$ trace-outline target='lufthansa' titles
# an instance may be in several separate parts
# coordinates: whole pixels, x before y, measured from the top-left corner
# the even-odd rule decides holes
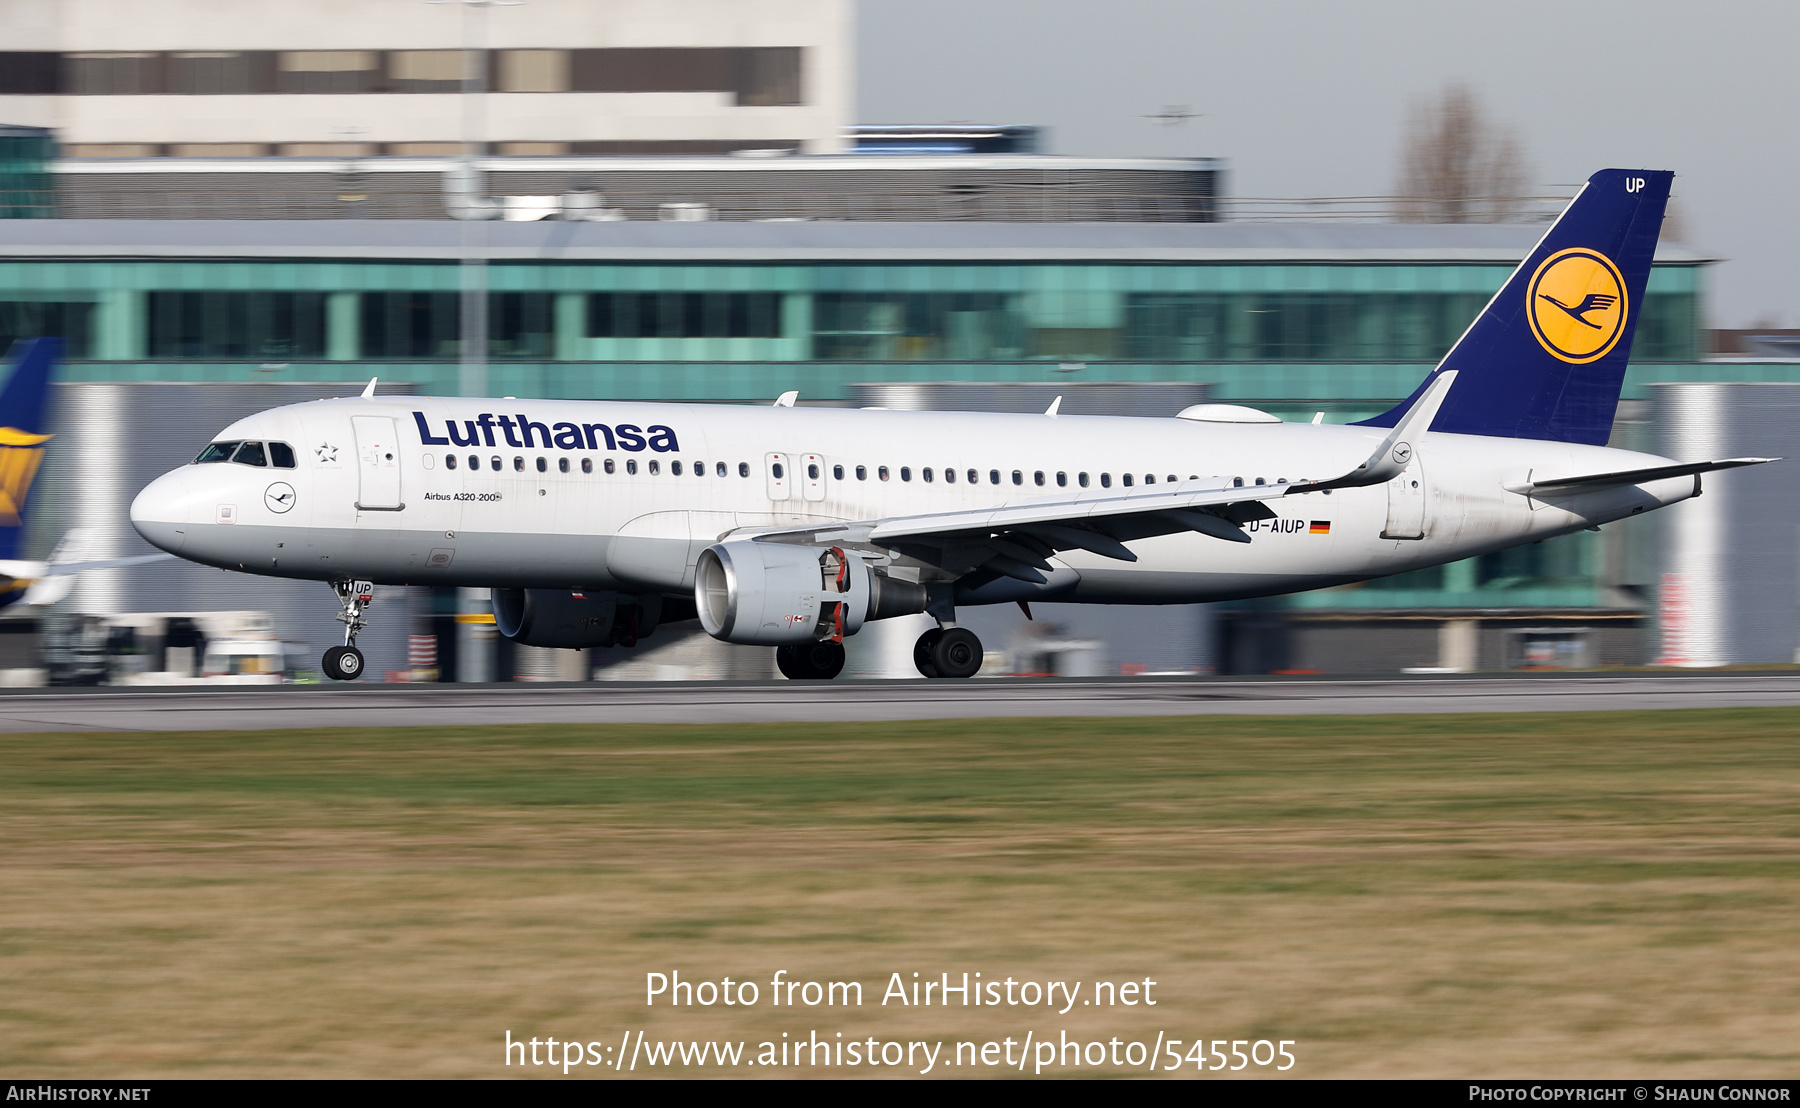
[[[530,420],[524,413],[512,416],[483,413],[471,420],[445,420],[446,436],[435,436],[424,413],[417,410],[413,413],[422,444],[429,446],[498,446],[497,433],[509,447],[524,449],[596,450],[670,453],[680,450],[676,432],[666,425],[639,426],[631,424],[618,424],[558,422],[551,424]]]

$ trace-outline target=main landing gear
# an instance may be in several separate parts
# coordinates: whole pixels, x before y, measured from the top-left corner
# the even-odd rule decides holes
[[[783,676],[791,680],[829,680],[835,678],[843,669],[845,662],[845,649],[841,642],[826,640],[794,645],[784,645],[776,648],[776,665]]]
[[[983,660],[983,649],[979,638],[966,628],[953,627],[928,629],[916,642],[913,653],[914,662],[920,673],[929,678],[971,678],[978,672]]]
[[[340,611],[336,618],[345,625],[345,645],[332,647],[324,653],[321,664],[323,672],[329,679],[342,681],[353,680],[361,676],[365,669],[364,657],[355,645],[356,635],[368,625],[364,615],[373,598],[373,583],[364,581],[335,581],[332,586],[339,599]]]

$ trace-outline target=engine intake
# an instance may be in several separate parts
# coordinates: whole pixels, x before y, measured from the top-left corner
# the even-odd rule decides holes
[[[923,611],[923,588],[890,581],[873,573],[860,557],[841,548],[807,547],[745,539],[716,544],[702,552],[696,566],[695,600],[704,630],[716,638],[739,644],[781,645],[844,637],[856,633],[866,620],[896,614],[907,604],[909,588],[918,592],[918,606],[909,610]]]

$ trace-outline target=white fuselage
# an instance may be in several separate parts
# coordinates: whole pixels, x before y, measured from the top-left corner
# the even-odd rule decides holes
[[[1241,477],[1247,485],[1337,478],[1367,459],[1386,431],[1366,427],[1126,418],[395,396],[331,400],[277,408],[234,423],[217,440],[290,444],[297,458],[293,469],[225,462],[187,465],[152,482],[131,506],[132,523],[154,545],[196,562],[271,576],[418,585],[689,591],[700,552],[725,536],[771,528],[923,515],[1054,499],[1166,492],[1170,481]],[[1193,602],[1294,591],[1403,572],[1603,524],[1693,496],[1698,479],[1681,477],[1545,501],[1505,490],[1507,484],[1665,464],[1650,455],[1568,443],[1431,433],[1423,437],[1406,472],[1388,484],[1288,496],[1265,501],[1278,518],[1246,525],[1248,544],[1190,532],[1132,541],[1135,563],[1075,550],[1056,555],[1048,582],[993,595],[1113,603]]]

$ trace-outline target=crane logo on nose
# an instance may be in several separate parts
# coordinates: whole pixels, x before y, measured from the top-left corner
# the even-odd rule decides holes
[[[271,512],[279,514],[287,512],[293,507],[296,500],[296,493],[292,486],[285,482],[276,482],[268,487],[265,492],[265,505]]]

